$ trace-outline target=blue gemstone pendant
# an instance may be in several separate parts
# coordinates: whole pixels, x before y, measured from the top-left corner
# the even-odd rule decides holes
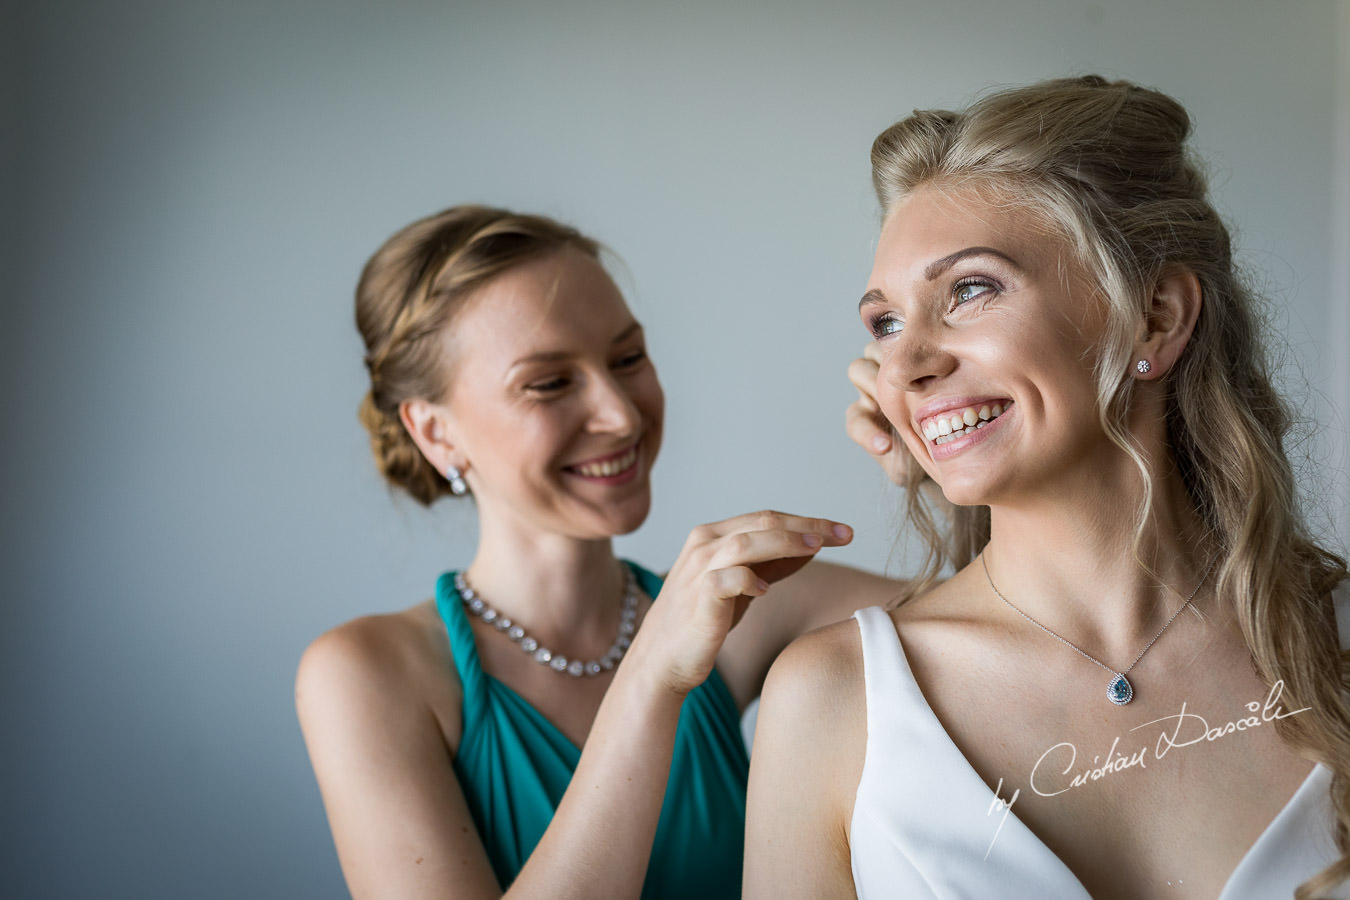
[[[1132,700],[1133,694],[1132,686],[1124,674],[1117,674],[1108,686],[1107,691],[1107,697],[1114,705],[1121,706],[1127,704]]]

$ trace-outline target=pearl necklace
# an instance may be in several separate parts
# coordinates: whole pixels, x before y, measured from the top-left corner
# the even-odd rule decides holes
[[[573,677],[594,676],[613,669],[626,653],[636,629],[638,594],[636,580],[629,566],[624,565],[625,583],[618,633],[613,643],[602,657],[590,660],[569,659],[542,646],[520,626],[491,606],[469,586],[463,572],[456,572],[454,579],[456,588],[468,612],[494,627],[520,646],[521,650],[532,655],[534,660],[560,673],[565,673]]]
[[[995,595],[1010,608],[1039,629],[1072,649],[1114,676],[1107,688],[1107,698],[1117,706],[1127,705],[1133,698],[1133,687],[1126,676],[1142,658],[1162,634],[1190,604],[1211,573],[1214,563],[1210,564],[1202,578],[1182,605],[1143,648],[1133,662],[1122,671],[1118,672],[1038,621],[1009,601],[996,587],[988,570],[985,554],[981,551],[980,558],[988,583]]]

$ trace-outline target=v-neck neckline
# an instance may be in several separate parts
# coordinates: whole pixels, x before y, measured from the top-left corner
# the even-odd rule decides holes
[[[966,780],[965,791],[981,791],[988,799],[989,809],[1001,804],[999,815],[1008,814],[1004,824],[1018,834],[1022,843],[1029,841],[1051,859],[1064,877],[1077,885],[1083,896],[1090,899],[1092,895],[1075,872],[1016,813],[1014,809],[991,789],[954,740],[931,706],[914,676],[893,618],[883,609],[883,614],[893,630],[904,675],[922,701],[918,704],[928,726],[941,734],[951,754],[960,761],[954,765]],[[1237,876],[1244,874],[1249,859],[1255,859],[1266,841],[1278,839],[1275,826],[1280,825],[1290,811],[1308,800],[1305,795],[1329,784],[1330,771],[1320,764],[1314,764],[1308,775],[1248,848],[1229,874],[1218,896],[1218,900],[1228,900]]]

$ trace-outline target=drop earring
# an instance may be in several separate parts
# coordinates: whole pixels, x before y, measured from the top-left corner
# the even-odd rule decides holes
[[[445,476],[450,486],[451,493],[456,496],[463,496],[469,492],[469,488],[460,469],[453,465],[449,465],[445,473]]]
[[[1137,372],[1142,375],[1150,373],[1152,366],[1148,359],[1139,359],[1135,366]]]

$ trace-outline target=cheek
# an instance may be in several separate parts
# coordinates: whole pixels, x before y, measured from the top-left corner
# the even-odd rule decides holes
[[[483,436],[488,438],[485,449],[493,458],[493,465],[507,474],[519,478],[523,473],[542,469],[551,472],[565,453],[576,426],[571,415],[560,405],[542,404],[529,410],[502,417],[495,422],[490,433],[485,431]]]
[[[642,411],[647,420],[647,427],[659,433],[663,425],[665,400],[663,389],[653,369],[649,374],[644,376],[634,388],[634,402]]]

